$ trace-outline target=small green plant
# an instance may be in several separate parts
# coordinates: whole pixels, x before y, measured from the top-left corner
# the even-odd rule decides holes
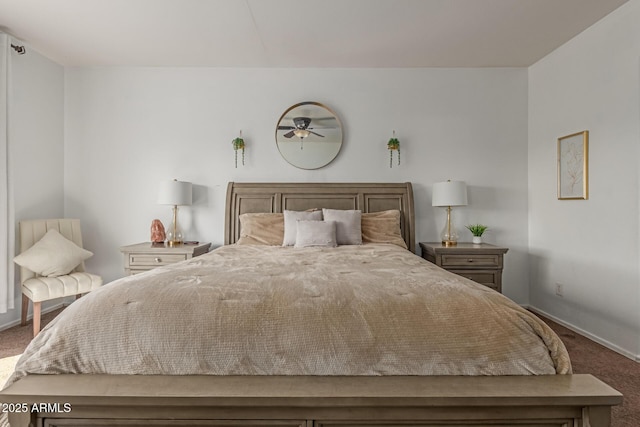
[[[395,131],[393,131],[393,137],[388,141],[387,146],[390,151],[390,168],[392,167],[393,161],[393,152],[396,151],[398,152],[398,165],[400,165],[400,144],[399,140],[395,137]]]
[[[242,131],[240,131],[240,136],[232,140],[232,144],[235,152],[235,166],[237,169],[238,157],[238,150],[242,150],[242,165],[244,165],[244,157],[245,143],[242,137]]]
[[[489,227],[481,224],[472,224],[470,225],[466,225],[466,228],[470,230],[473,236],[479,237],[483,235],[483,234],[488,228]]]

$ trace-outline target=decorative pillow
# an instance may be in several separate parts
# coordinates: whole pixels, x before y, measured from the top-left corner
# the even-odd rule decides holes
[[[402,236],[400,225],[400,210],[388,210],[371,213],[363,213],[361,222],[362,232],[362,243],[388,243],[397,245],[407,250],[407,246]]]
[[[308,247],[312,246],[335,247],[337,246],[336,237],[336,223],[332,221],[313,221],[297,220],[297,227],[295,247]]]
[[[323,216],[325,221],[336,221],[336,236],[338,245],[358,245],[362,244],[361,222],[361,216],[362,214],[360,210],[345,210],[323,209]]]
[[[27,250],[14,258],[14,261],[21,266],[27,268],[40,276],[55,277],[68,274],[81,263],[93,255],[93,253],[80,247],[60,234],[57,230],[51,229],[37,242]]]
[[[267,245],[278,246],[282,245],[284,233],[284,217],[282,213],[246,213],[239,216],[240,224],[240,237],[236,244],[241,245]]]
[[[296,211],[284,210],[284,238],[282,242],[282,246],[292,246],[296,243],[297,227],[297,220],[312,221],[322,221],[322,211],[318,210],[314,211]]]

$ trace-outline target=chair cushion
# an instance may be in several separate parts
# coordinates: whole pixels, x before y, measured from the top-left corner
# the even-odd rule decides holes
[[[93,253],[82,248],[66,238],[55,229],[50,229],[39,241],[19,255],[14,258],[14,262],[28,269],[41,276],[54,277],[68,274],[85,260],[93,255]]]
[[[96,275],[84,272],[77,272],[69,275],[63,275],[55,277],[37,277],[26,280],[22,285],[22,291],[32,302],[37,302],[85,293],[92,291],[98,288],[102,285],[103,281],[101,277]]]

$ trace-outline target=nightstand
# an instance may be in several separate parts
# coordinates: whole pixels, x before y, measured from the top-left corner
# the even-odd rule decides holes
[[[508,251],[508,248],[496,246],[484,243],[480,244],[464,243],[459,243],[455,246],[447,247],[443,246],[441,242],[433,243],[419,242],[421,249],[423,258],[451,272],[462,276],[501,292],[502,286],[503,255]]]
[[[184,244],[178,246],[170,247],[164,244],[153,244],[148,242],[120,247],[120,251],[124,254],[125,268],[126,275],[131,275],[150,270],[156,267],[172,264],[198,256],[208,252],[211,244],[209,243],[202,243],[190,245]]]

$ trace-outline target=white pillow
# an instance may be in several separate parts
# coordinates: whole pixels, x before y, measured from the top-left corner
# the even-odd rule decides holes
[[[319,210],[315,211],[296,211],[284,210],[284,237],[282,246],[295,246],[297,229],[297,221],[299,220],[322,221],[322,211]]]
[[[358,245],[362,244],[361,222],[361,210],[345,210],[323,209],[323,216],[325,221],[336,221],[336,236],[338,245]]]
[[[297,229],[295,247],[305,247],[314,246],[333,247],[337,247],[336,236],[336,224],[332,221],[328,222],[324,221],[311,221],[299,220],[297,223]]]
[[[28,249],[14,258],[14,262],[23,267],[27,268],[40,276],[55,277],[68,274],[82,262],[94,254],[80,247],[60,234],[57,230],[51,229],[37,242]]]

